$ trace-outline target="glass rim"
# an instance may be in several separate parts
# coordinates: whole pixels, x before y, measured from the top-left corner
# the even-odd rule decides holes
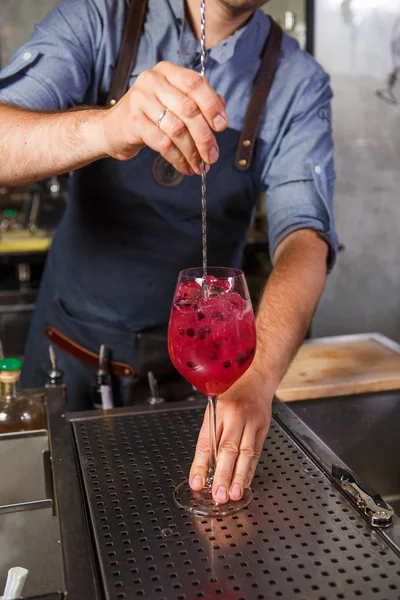
[[[207,275],[211,275],[220,279],[225,279],[240,278],[245,276],[243,270],[233,267],[211,266],[207,266]],[[202,266],[197,267],[193,267],[181,270],[179,273],[179,278],[181,278],[183,274],[199,273],[198,278],[202,278],[204,270]],[[214,273],[219,271],[226,272],[226,273],[219,276]]]

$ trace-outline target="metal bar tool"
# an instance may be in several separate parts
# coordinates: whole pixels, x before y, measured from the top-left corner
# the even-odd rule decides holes
[[[341,488],[355,501],[357,505],[365,514],[372,526],[382,528],[390,526],[394,513],[393,508],[383,500],[381,496],[374,490],[367,485],[351,471],[333,463],[332,468],[332,474],[335,479],[339,481]]]

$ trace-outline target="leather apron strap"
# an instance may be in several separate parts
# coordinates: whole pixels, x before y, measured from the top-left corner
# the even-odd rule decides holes
[[[271,30],[263,50],[261,64],[253,85],[252,93],[246,114],[235,160],[236,167],[243,171],[248,170],[251,166],[257,134],[262,116],[272,84],[277,67],[281,49],[281,44],[283,32],[280,26],[271,17]],[[139,42],[143,26],[147,0],[131,0],[119,55],[107,101],[107,105],[113,105],[126,93],[131,72],[135,63]]]
[[[138,48],[143,26],[147,2],[147,0],[131,0],[118,59],[106,104],[108,106],[113,106],[126,93],[131,72],[135,63]]]
[[[257,134],[262,116],[269,94],[277,68],[280,54],[283,32],[281,28],[274,19],[270,18],[271,22],[271,29],[264,48],[260,67],[254,81],[252,93],[245,118],[236,155],[235,163],[237,168],[243,171],[248,170],[251,165]]]

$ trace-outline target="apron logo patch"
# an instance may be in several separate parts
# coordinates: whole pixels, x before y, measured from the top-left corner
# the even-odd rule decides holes
[[[157,155],[154,161],[152,169],[153,175],[157,183],[166,187],[174,187],[179,185],[184,179],[184,175],[178,171],[160,155]]]

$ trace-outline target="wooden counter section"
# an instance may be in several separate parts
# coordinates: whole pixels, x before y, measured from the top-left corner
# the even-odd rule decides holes
[[[325,397],[338,396],[386,390],[400,389],[400,345],[386,337],[379,334],[374,333],[323,338],[316,338],[305,342],[298,352],[276,392],[276,396],[284,402]]]

